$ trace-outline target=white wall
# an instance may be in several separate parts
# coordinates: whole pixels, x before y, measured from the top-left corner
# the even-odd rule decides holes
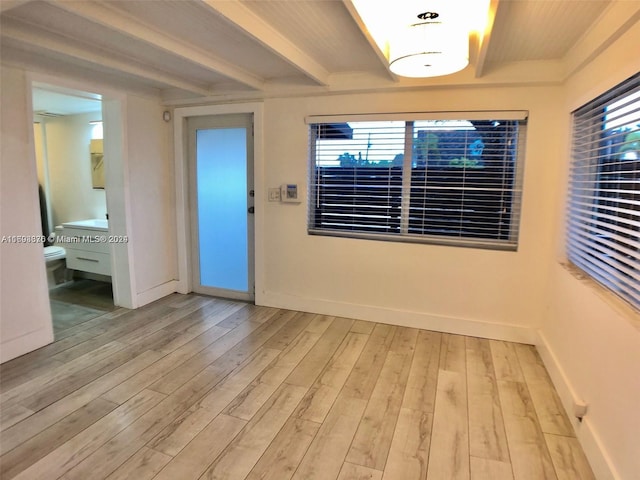
[[[46,155],[48,166],[51,208],[53,225],[59,225],[65,222],[96,218],[104,219],[107,212],[105,189],[94,189],[92,185],[90,155],[90,140],[93,127],[89,122],[103,119],[101,112],[81,114],[47,118],[44,120],[46,145]]]
[[[307,205],[265,203],[265,283],[257,294],[258,301],[265,304],[476,335],[532,342],[535,327],[541,325],[548,264],[540,260],[552,255],[552,226],[548,220],[556,207],[548,184],[555,184],[554,169],[547,168],[551,158],[555,157],[561,141],[556,133],[561,124],[557,114],[562,103],[561,88],[477,88],[437,89],[419,92],[385,93],[266,100],[265,105],[265,189],[289,182],[307,188],[307,127],[304,121],[306,115],[320,114],[455,110],[529,110],[524,193],[519,250],[511,252],[314,236],[306,234]]]
[[[119,266],[130,272],[126,282],[132,291],[129,299],[131,306],[140,306],[173,292],[177,275],[174,188],[173,170],[168,145],[171,133],[170,127],[162,119],[162,109],[158,98],[113,90],[103,85],[89,85],[68,78],[50,77],[43,72],[29,75],[45,79],[48,84],[60,84],[66,87],[105,94],[114,142],[110,157],[119,157],[117,163],[121,168],[112,169],[114,195],[113,210],[117,212],[114,222],[118,234],[128,234],[130,243],[114,247],[123,251],[125,257]],[[0,234],[5,235],[40,234],[40,216],[37,189],[37,179],[33,140],[33,121],[26,71],[2,65],[2,87],[3,91],[1,137],[1,203]],[[14,244],[1,243],[0,306],[0,361],[5,361],[49,343],[53,340],[43,249],[41,244]],[[101,217],[100,212],[91,212],[84,215]],[[85,164],[89,165],[88,151]]]
[[[134,265],[138,307],[175,291],[175,280],[177,276],[177,266],[175,190],[173,171],[173,163],[170,153],[171,130],[169,124],[162,120],[163,109],[157,101],[130,94],[127,99],[127,139],[129,190],[131,214],[131,238],[133,243]]]
[[[590,280],[581,280],[562,266],[564,246],[564,204],[566,195],[570,145],[569,124],[571,111],[594,98],[640,70],[640,58],[637,47],[640,43],[640,28],[632,28],[581,71],[574,75],[565,86],[565,102],[562,113],[564,125],[559,131],[564,146],[551,159],[550,167],[559,169],[557,189],[560,193],[553,236],[556,240],[556,255],[550,257],[550,272],[547,295],[550,305],[542,326],[539,347],[549,370],[566,406],[570,405],[574,398],[586,401],[590,408],[582,424],[575,424],[579,438],[599,479],[629,479],[638,478],[640,467],[638,436],[640,429],[640,315]]]
[[[2,95],[0,125],[0,235],[41,235],[36,168],[32,138],[33,127],[24,72],[3,66],[1,70]],[[0,244],[0,363],[49,343],[54,339],[50,317],[43,247],[41,243],[1,243]]]

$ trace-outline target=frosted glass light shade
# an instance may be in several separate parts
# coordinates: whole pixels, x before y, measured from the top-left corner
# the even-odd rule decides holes
[[[454,24],[449,24],[438,21],[429,21],[408,26],[398,32],[393,40],[389,40],[389,54],[390,70],[397,75],[408,77],[429,77],[447,75],[464,69],[469,64],[469,37],[466,29]]]

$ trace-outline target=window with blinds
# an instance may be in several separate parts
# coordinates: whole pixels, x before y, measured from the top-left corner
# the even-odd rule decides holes
[[[613,291],[636,307],[640,307],[640,256],[639,252],[640,220],[640,73],[586,105],[573,112],[573,133],[568,216],[567,249],[569,260],[600,283]]]
[[[344,120],[322,117],[323,123],[312,117],[307,120],[310,125],[310,145],[309,234],[317,234],[515,250],[517,245],[522,186],[522,173],[526,112],[476,112],[430,114],[426,118],[402,118],[402,114],[389,115],[384,120],[352,117]]]

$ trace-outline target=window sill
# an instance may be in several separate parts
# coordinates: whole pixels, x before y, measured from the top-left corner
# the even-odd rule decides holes
[[[559,263],[572,277],[584,284],[589,288],[622,317],[626,319],[639,333],[640,331],[640,311],[618,296],[615,293],[603,286],[582,270],[568,261]]]

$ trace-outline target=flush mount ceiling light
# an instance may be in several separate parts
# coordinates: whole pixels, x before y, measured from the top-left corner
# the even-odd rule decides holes
[[[456,22],[454,14],[450,12],[425,11],[417,14],[413,22],[399,28],[392,37],[388,39],[389,68],[395,74],[406,77],[431,77],[451,74],[463,69],[469,64],[469,31],[462,22]]]
[[[497,0],[393,0],[393,3],[380,0],[344,0],[354,18],[365,27],[368,39],[377,46],[379,58],[384,58],[391,71],[399,76],[422,77],[430,77],[449,74],[464,69],[469,63],[469,40],[474,37],[476,45],[482,45],[484,39],[491,31],[492,20],[495,16],[495,7],[491,8],[491,4],[497,4]]]

